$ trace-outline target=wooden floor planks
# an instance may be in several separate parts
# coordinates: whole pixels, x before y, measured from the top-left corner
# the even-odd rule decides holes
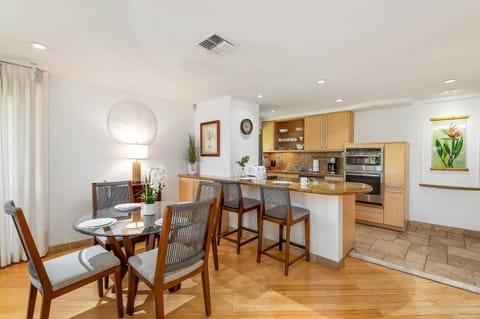
[[[216,273],[211,266],[210,276],[212,300],[212,319],[267,318],[326,318],[363,319],[367,318],[422,319],[439,319],[454,318],[467,319],[480,318],[480,295],[447,286],[351,258],[347,258],[344,269],[340,271],[331,270],[314,263],[301,261],[292,266],[288,277],[284,277],[282,264],[268,257],[262,257],[262,262],[257,264],[255,258],[256,242],[243,247],[240,255],[235,254],[233,245],[223,241],[219,248],[220,270]],[[50,318],[68,318],[103,319],[116,317],[114,295],[109,292],[105,298],[98,300],[95,283],[53,300]],[[25,318],[29,283],[26,263],[21,263],[0,270],[0,318]],[[183,282],[181,291],[171,294],[165,293],[167,313],[166,318],[205,318],[200,277]],[[136,303],[135,315],[130,318],[154,318],[152,294],[144,286],[140,285]],[[36,317],[38,317],[40,296],[37,300]],[[124,286],[124,304],[126,304],[126,280]]]

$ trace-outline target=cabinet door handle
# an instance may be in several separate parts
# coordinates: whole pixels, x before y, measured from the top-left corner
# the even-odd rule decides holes
[[[393,193],[402,193],[402,191],[400,190],[393,190],[387,189],[386,192]]]
[[[368,212],[373,213],[382,213],[383,211],[384,210],[371,208],[357,207],[356,210]]]
[[[402,185],[398,184],[388,184],[385,186],[389,187],[394,188],[401,188]]]

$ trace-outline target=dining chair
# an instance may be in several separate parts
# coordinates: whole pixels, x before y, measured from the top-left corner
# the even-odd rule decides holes
[[[118,204],[132,202],[134,202],[134,195],[131,181],[116,181],[112,182],[96,182],[92,183],[92,210],[94,215],[97,210],[112,207]],[[94,239],[94,245],[96,244],[100,245],[108,251],[113,250],[106,237],[102,236],[96,236]],[[145,237],[140,236],[132,238],[133,249],[135,249],[135,243],[142,241],[145,241]],[[109,279],[107,275],[104,281],[105,290],[109,285]],[[117,237],[116,239],[120,246],[124,245],[122,237]]]
[[[257,264],[261,261],[262,254],[273,258],[284,263],[284,275],[288,277],[288,270],[290,265],[299,260],[305,257],[306,261],[309,261],[310,255],[309,256],[310,237],[309,233],[310,221],[310,213],[308,209],[294,206],[291,205],[290,194],[289,190],[284,187],[261,185],[261,206],[259,224],[259,234],[257,254]],[[279,225],[279,234],[278,241],[265,248],[262,247],[263,236],[264,220]],[[305,245],[291,242],[291,231],[292,225],[304,222]],[[290,257],[290,244],[304,250],[301,254],[292,259]],[[281,252],[283,242],[285,242],[285,251],[283,257],[270,253],[269,250],[277,246]],[[284,226],[285,228],[285,240],[283,238]]]
[[[154,293],[156,318],[164,318],[164,305],[163,294],[165,290],[178,286],[183,281],[197,274],[201,273],[205,311],[208,317],[211,313],[211,308],[208,267],[208,257],[215,212],[215,200],[209,199],[205,200],[167,206],[164,216],[159,247],[133,256],[128,259],[129,265],[127,314],[132,315],[134,311],[134,303],[140,278]]]
[[[41,307],[40,318],[45,319],[49,317],[50,310],[52,299],[88,284],[92,282],[97,281],[101,289],[102,278],[114,273],[116,292],[117,313],[118,317],[123,317],[123,307],[121,281],[121,271],[120,260],[98,245],[55,258],[42,261],[22,209],[15,207],[14,201],[7,201],[4,205],[4,209],[5,213],[11,216],[28,259],[28,270],[30,274],[30,288],[27,315],[27,319],[33,318],[36,297],[39,290],[42,295],[42,303]],[[99,297],[103,297],[103,291],[98,289]]]
[[[208,199],[216,199],[215,212],[213,225],[212,232],[211,244],[212,252],[214,263],[215,270],[219,269],[218,253],[217,248],[217,229],[220,225],[217,225],[218,219],[220,212],[223,193],[223,186],[221,183],[205,181],[200,181],[197,193],[196,200],[198,201]]]
[[[222,232],[220,227],[218,227],[218,233],[217,244],[220,245],[220,239],[222,238],[235,243],[236,245],[236,251],[239,255],[241,246],[250,242],[258,238],[258,230],[257,230],[243,226],[243,216],[248,212],[256,210],[257,214],[257,223],[260,215],[260,201],[256,199],[245,197],[242,194],[241,185],[235,181],[228,181],[222,180],[221,183],[223,186],[223,200],[218,219],[218,225],[221,226],[222,220],[223,210],[237,213],[238,216],[237,221],[237,228]],[[241,242],[242,233],[243,229],[255,234],[255,235]],[[232,238],[229,236],[236,233],[236,237]]]

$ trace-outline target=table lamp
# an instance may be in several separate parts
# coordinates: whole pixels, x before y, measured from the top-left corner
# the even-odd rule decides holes
[[[139,160],[148,158],[148,145],[140,144],[127,144],[126,158],[136,160],[132,162],[132,183],[141,183],[141,163]]]

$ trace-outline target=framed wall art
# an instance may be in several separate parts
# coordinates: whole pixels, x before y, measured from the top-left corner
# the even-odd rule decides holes
[[[468,115],[462,115],[458,116],[430,118],[431,125],[432,141],[431,164],[431,170],[460,171],[468,171],[466,160],[466,149],[467,145],[466,140],[466,132]]]
[[[200,131],[201,139],[200,137],[201,147],[201,156],[220,156],[220,120],[205,122],[200,124]]]

